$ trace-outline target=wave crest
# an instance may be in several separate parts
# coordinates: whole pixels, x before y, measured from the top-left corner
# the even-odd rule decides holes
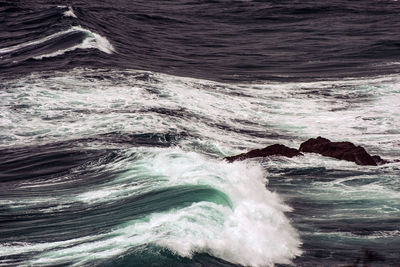
[[[196,153],[183,151],[177,148],[148,151],[132,162],[130,155],[116,165],[111,163],[109,167],[127,170],[114,180],[100,186],[96,192],[96,199],[88,195],[80,195],[79,200],[93,204],[101,200],[111,202],[128,198],[147,190],[165,193],[163,202],[159,200],[146,203],[154,208],[172,203],[169,209],[159,212],[149,213],[142,217],[122,223],[109,232],[97,236],[85,237],[76,240],[77,244],[66,248],[56,243],[48,243],[50,250],[47,249],[32,261],[33,265],[45,262],[49,264],[58,264],[74,262],[78,264],[90,263],[91,259],[86,255],[94,255],[99,258],[110,258],[132,252],[132,248],[150,245],[166,248],[180,256],[189,258],[198,253],[206,253],[233,263],[249,266],[272,266],[278,263],[289,264],[294,257],[301,255],[299,235],[291,225],[284,213],[292,209],[282,202],[278,195],[267,190],[264,170],[260,165],[241,162],[231,164],[223,161],[209,159]],[[121,193],[112,195],[107,194],[107,188],[112,187],[114,183],[124,184]],[[204,194],[193,195],[194,190],[186,190],[191,187],[196,188],[201,187],[213,189]],[[167,196],[171,190],[177,190],[180,186],[183,190],[171,201]],[[145,182],[147,189],[136,185]],[[184,206],[173,204],[176,202],[189,204]],[[226,197],[226,201],[214,201]],[[129,209],[135,209],[135,205],[131,204]]]

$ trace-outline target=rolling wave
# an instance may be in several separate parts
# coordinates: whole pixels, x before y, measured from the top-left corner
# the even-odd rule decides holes
[[[79,26],[72,26],[71,28],[39,39],[12,46],[3,48],[0,49],[0,59],[12,58],[12,62],[23,61],[31,58],[39,60],[50,57],[55,57],[76,49],[97,49],[105,53],[110,54],[114,53],[115,49],[105,37]]]

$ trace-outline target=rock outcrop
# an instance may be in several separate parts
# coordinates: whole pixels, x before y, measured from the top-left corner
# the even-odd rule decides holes
[[[232,162],[238,160],[242,160],[250,158],[261,157],[265,157],[274,155],[278,155],[282,156],[291,157],[302,155],[304,155],[297,150],[297,149],[287,147],[283,145],[279,144],[276,144],[269,146],[262,149],[257,149],[249,151],[249,152],[237,155],[236,156],[226,157],[225,158],[228,162]]]
[[[280,144],[276,144],[260,149],[251,150],[249,152],[225,158],[229,163],[238,160],[243,160],[258,157],[266,157],[275,155],[289,157],[293,157],[303,155],[301,152],[306,152],[317,153],[328,157],[332,157],[341,160],[351,161],[359,165],[366,165],[375,166],[384,164],[389,162],[376,155],[372,156],[366,152],[364,148],[360,146],[357,146],[350,142],[332,142],[328,139],[321,137],[313,138],[306,141],[301,144],[299,150],[292,148],[290,148]]]
[[[362,146],[357,146],[350,142],[332,142],[328,139],[320,137],[312,138],[301,144],[299,150],[302,152],[311,152],[320,154],[324,156],[332,157],[337,159],[350,161],[354,162],[359,165],[366,165],[375,166],[379,164],[383,164],[388,162],[383,160],[378,156],[372,156],[366,152],[366,150]]]

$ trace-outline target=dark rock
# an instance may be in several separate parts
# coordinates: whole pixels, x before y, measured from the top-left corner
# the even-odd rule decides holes
[[[262,149],[257,149],[249,151],[249,152],[237,155],[236,156],[226,157],[225,158],[228,162],[232,162],[238,160],[242,160],[250,158],[261,157],[265,157],[274,155],[278,155],[282,156],[291,157],[303,155],[304,154],[300,153],[297,149],[290,148],[280,144],[275,144],[270,146],[269,146]]]
[[[364,148],[360,146],[357,146],[350,142],[332,142],[328,139],[322,137],[312,138],[301,144],[299,150],[287,147],[280,144],[276,144],[260,149],[251,150],[249,152],[225,158],[229,163],[238,160],[244,160],[250,158],[271,156],[276,155],[280,156],[291,157],[303,155],[301,152],[309,152],[321,154],[321,155],[334,158],[353,162],[359,165],[366,165],[375,166],[385,164],[390,162],[376,155],[372,156],[366,152]]]
[[[356,146],[350,142],[332,142],[326,138],[318,137],[316,139],[312,138],[301,144],[299,150],[303,152],[311,152],[320,154],[324,156],[332,157],[337,159],[350,161],[354,162],[359,165],[368,165],[375,166],[379,164],[383,164],[387,162],[378,156],[372,156],[366,152],[364,148],[360,146]]]
[[[390,161],[382,159],[381,157],[377,155],[373,155],[372,157],[377,164],[378,165],[382,165],[388,163],[390,163]]]

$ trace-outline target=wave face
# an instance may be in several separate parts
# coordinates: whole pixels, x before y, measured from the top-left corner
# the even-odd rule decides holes
[[[21,57],[23,61],[31,58],[36,59],[42,59],[48,57],[53,57],[61,55],[69,51],[72,51],[76,49],[84,49],[95,48],[107,54],[111,54],[115,51],[113,47],[107,39],[95,33],[89,31],[79,26],[74,26],[67,30],[47,36],[41,39],[28,42],[0,49],[0,54],[13,59],[13,63],[16,63],[16,58]],[[25,53],[30,55],[28,57],[24,57]]]
[[[277,143],[295,147],[310,137],[323,136],[334,141],[350,141],[392,162],[400,158],[400,77],[398,72],[399,58],[399,2],[386,0],[378,3],[311,2],[207,1],[114,1],[109,4],[97,1],[69,1],[62,6],[35,0],[28,5],[10,0],[0,4],[0,39],[0,266],[333,266],[356,265],[396,266],[399,260],[400,242],[400,162],[368,167],[311,154],[296,158],[275,157],[228,163],[221,158]]]

